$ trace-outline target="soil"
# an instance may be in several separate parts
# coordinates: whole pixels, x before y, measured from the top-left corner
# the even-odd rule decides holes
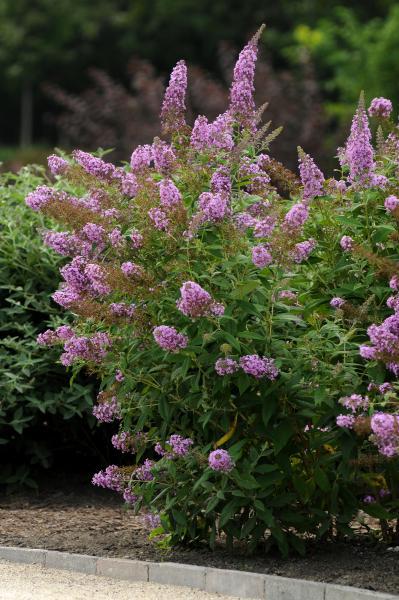
[[[135,516],[122,505],[118,497],[107,491],[94,488],[86,484],[62,482],[57,484],[53,481],[40,487],[40,492],[20,492],[9,495],[0,495],[0,545],[40,548],[101,556],[120,557],[140,560],[176,562],[250,571],[359,587],[377,591],[399,594],[399,547],[390,548],[360,533],[351,541],[318,544],[309,548],[306,557],[292,556],[285,560],[276,554],[256,554],[248,557],[239,547],[232,554],[221,546],[212,553],[209,549],[179,547],[165,553],[148,540],[148,532],[141,517]]]

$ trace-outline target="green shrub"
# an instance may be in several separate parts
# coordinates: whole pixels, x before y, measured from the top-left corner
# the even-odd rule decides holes
[[[87,365],[102,378],[103,389],[94,412],[101,421],[121,420],[120,430],[112,439],[113,446],[136,457],[130,467],[110,466],[94,476],[92,483],[118,491],[136,510],[144,509],[164,543],[207,541],[212,547],[221,533],[230,545],[240,539],[253,549],[262,541],[268,549],[276,544],[282,553],[305,551],[305,540],[351,533],[350,524],[360,509],[382,519],[385,538],[394,537],[394,526],[384,521],[398,517],[398,486],[399,424],[396,376],[399,371],[399,296],[385,304],[397,268],[397,164],[398,133],[385,115],[376,153],[371,145],[367,115],[362,100],[353,121],[350,139],[341,156],[339,179],[326,180],[309,155],[299,149],[301,181],[265,153],[276,134],[256,129],[257,116],[252,96],[256,51],[256,37],[241,53],[235,69],[229,110],[212,123],[199,116],[191,129],[184,121],[186,70],[183,60],[173,70],[162,110],[163,130],[172,138],[133,150],[130,170],[119,168],[87,153],[76,150],[70,159],[49,156],[49,166],[59,179],[55,187],[40,187],[26,198],[32,209],[57,218],[70,230],[47,238],[47,244],[74,258],[62,271],[64,280],[53,298],[76,314],[75,324],[42,333],[41,345],[63,345],[61,362],[77,370]],[[368,345],[368,335],[373,341],[380,322],[391,349],[382,351],[383,343]],[[383,201],[389,194],[393,210],[386,212]],[[79,199],[67,192],[80,184]],[[389,425],[382,432],[377,419]],[[385,319],[395,309],[392,322]]]
[[[30,474],[32,465],[47,467],[52,463],[52,445],[57,447],[68,440],[80,444],[72,432],[65,434],[73,418],[86,416],[92,403],[93,385],[82,378],[70,385],[68,376],[64,368],[56,363],[56,354],[50,349],[43,351],[38,348],[36,341],[37,334],[47,327],[56,325],[60,319],[58,307],[50,300],[50,293],[53,288],[63,261],[50,250],[43,247],[36,230],[45,227],[46,221],[41,215],[36,215],[25,206],[24,198],[34,187],[45,181],[44,170],[38,167],[25,167],[17,174],[7,173],[0,176],[0,430],[0,441],[4,458],[0,482],[7,483],[22,481],[31,483]]]

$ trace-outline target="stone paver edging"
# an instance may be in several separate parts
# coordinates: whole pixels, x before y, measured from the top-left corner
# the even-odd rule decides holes
[[[0,558],[13,562],[38,564],[49,568],[62,569],[94,575],[110,577],[121,580],[146,582],[189,587],[214,593],[218,593],[239,598],[251,598],[261,600],[398,600],[399,596],[337,585],[256,573],[220,569],[168,562],[157,563],[115,558],[107,558],[47,550],[0,546]]]

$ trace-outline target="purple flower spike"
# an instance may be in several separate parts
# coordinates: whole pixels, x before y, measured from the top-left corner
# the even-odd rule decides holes
[[[92,480],[92,484],[101,487],[109,489],[118,492],[122,492],[123,488],[123,478],[121,473],[116,465],[109,465],[104,471],[100,471],[93,476]]]
[[[383,97],[377,97],[372,100],[369,108],[368,113],[370,117],[378,117],[388,119],[393,109],[392,103],[390,100]]]
[[[188,339],[186,335],[179,333],[174,327],[166,326],[159,326],[154,328],[153,332],[153,336],[157,344],[164,350],[172,352],[177,352],[185,348],[188,343]]]
[[[262,269],[271,264],[273,260],[273,257],[265,245],[259,245],[252,248],[252,261],[255,266]]]
[[[345,300],[342,298],[338,297],[334,297],[330,302],[330,306],[337,309],[341,309],[345,304]]]
[[[241,125],[246,128],[253,130],[255,129],[255,104],[253,95],[254,93],[254,83],[255,69],[258,51],[258,42],[262,29],[248,42],[240,53],[234,69],[233,80],[230,91],[230,111]]]
[[[352,429],[354,425],[355,421],[355,417],[352,415],[347,415],[341,414],[336,417],[336,423],[338,427]]]
[[[257,379],[262,379],[260,378],[266,377],[271,380],[275,380],[279,373],[279,369],[275,365],[274,360],[271,358],[262,357],[256,354],[251,355],[246,355],[241,357],[240,362],[240,366],[245,373],[252,376]]]
[[[235,464],[233,460],[228,451],[223,449],[219,449],[213,451],[209,454],[208,461],[209,466],[212,470],[217,472],[228,473],[234,468]]]
[[[323,195],[323,191],[324,175],[316,165],[311,157],[300,149],[299,150],[299,167],[300,175],[303,187],[303,201],[309,201],[318,196]]]
[[[215,365],[215,369],[218,375],[222,376],[234,374],[238,370],[239,366],[237,362],[230,358],[221,358],[216,361]]]
[[[164,133],[175,133],[182,129],[186,125],[185,120],[185,100],[187,85],[187,68],[185,63],[182,59],[176,65],[172,71],[167,89],[166,89],[163,101],[161,113],[161,121]]]
[[[340,245],[342,249],[346,252],[348,252],[352,250],[353,249],[354,241],[350,236],[343,236],[340,241]]]
[[[341,163],[349,167],[349,180],[352,184],[371,185],[375,184],[373,180],[375,167],[374,158],[374,151],[371,142],[371,133],[364,105],[364,99],[361,95],[357,109],[353,117],[350,134],[347,141]]]
[[[60,157],[56,155],[50,155],[47,159],[48,165],[50,172],[54,175],[60,175],[64,173],[68,169],[69,165],[67,161]]]

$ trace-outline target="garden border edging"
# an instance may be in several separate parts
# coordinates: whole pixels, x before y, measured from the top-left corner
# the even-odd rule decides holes
[[[351,587],[319,582],[242,571],[221,569],[176,563],[163,562],[159,563],[116,558],[100,557],[49,550],[4,546],[0,546],[0,559],[18,563],[38,564],[44,567],[66,570],[130,581],[155,583],[187,587],[214,593],[215,592],[240,598],[251,598],[261,600],[398,600],[399,596]]]

